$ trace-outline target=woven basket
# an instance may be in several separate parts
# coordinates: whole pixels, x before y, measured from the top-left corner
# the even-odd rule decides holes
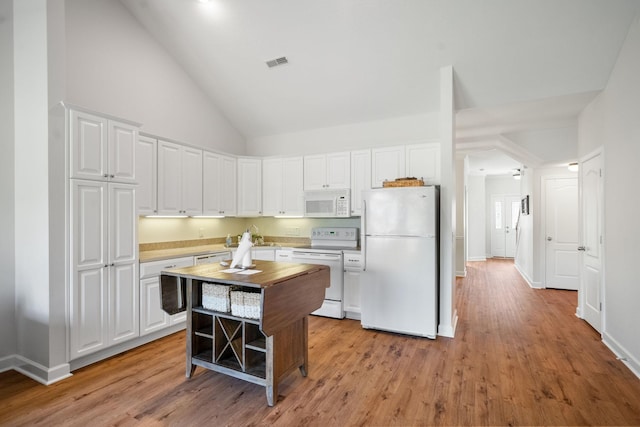
[[[424,180],[411,177],[406,178],[399,178],[393,181],[389,181],[385,180],[383,183],[383,188],[392,187],[407,187],[424,186]]]
[[[207,283],[202,283],[202,306],[206,309],[215,311],[228,313],[230,310],[230,286]]]

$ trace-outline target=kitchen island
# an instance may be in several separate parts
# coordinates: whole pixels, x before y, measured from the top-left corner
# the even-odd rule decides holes
[[[161,276],[164,309],[172,313],[187,310],[186,375],[189,379],[198,365],[202,367],[265,386],[268,406],[273,406],[278,396],[278,384],[282,379],[297,368],[306,376],[308,367],[308,315],[322,305],[330,279],[329,267],[320,265],[279,263],[267,261],[256,261],[253,271],[224,272],[229,268],[218,264],[207,264],[164,271]],[[241,299],[216,309],[206,308],[203,299],[207,300],[210,289],[224,290],[226,285],[230,294]],[[245,316],[242,301],[243,295],[253,303]]]

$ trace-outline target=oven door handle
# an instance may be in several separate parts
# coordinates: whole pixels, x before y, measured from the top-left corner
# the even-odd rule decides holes
[[[307,253],[298,253],[294,252],[291,258],[295,261],[296,259],[315,260],[327,260],[332,261],[330,260],[338,261],[342,259],[342,255],[338,254],[329,254]]]

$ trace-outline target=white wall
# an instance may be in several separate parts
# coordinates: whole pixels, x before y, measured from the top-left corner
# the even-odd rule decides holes
[[[578,133],[579,137],[578,146],[578,158],[581,158],[592,153],[603,146],[604,140],[603,131],[604,133],[604,107],[603,96],[601,92],[581,113],[578,123]]]
[[[235,154],[245,154],[244,138],[209,100],[186,73],[146,31],[119,1],[91,0],[66,0],[67,47],[67,102],[101,112],[143,123],[142,131],[174,140]]]
[[[0,344],[0,372],[8,366],[3,366],[2,359],[16,353],[16,331],[14,322],[15,310],[15,294],[14,285],[15,281],[14,230],[15,223],[14,200],[14,148],[13,141],[14,137],[13,56],[13,9],[12,0],[0,0],[0,94],[0,138],[3,154],[0,158],[0,226],[0,279]]]
[[[389,146],[422,142],[426,140],[437,140],[439,136],[439,113],[434,113],[401,117],[369,122],[357,123],[327,128],[313,129],[300,132],[252,138],[247,140],[247,154],[259,156],[290,154],[312,154],[336,151],[345,151],[365,148]]]
[[[467,178],[467,226],[467,259],[470,261],[482,261],[486,260],[486,208],[485,179],[485,175],[468,175]]]
[[[533,205],[534,173],[532,169],[525,168],[522,165],[521,169],[520,192],[521,198],[529,194],[530,200],[530,207],[529,205],[530,215],[520,215],[517,239],[518,243],[514,260],[514,264],[524,278],[532,286],[536,286],[533,279],[534,273],[533,247],[534,237],[534,218],[540,214]]]
[[[634,21],[607,85],[601,96],[603,100],[596,100],[582,116],[580,120],[582,128],[590,127],[589,122],[598,123],[602,120],[601,142],[604,147],[604,180],[605,212],[604,249],[605,253],[604,280],[604,317],[603,340],[623,358],[640,377],[640,311],[638,304],[640,297],[637,263],[640,258],[640,228],[638,224],[637,214],[640,210],[640,198],[636,189],[638,164],[640,157],[640,54],[640,15]],[[582,134],[581,150],[589,150],[594,143]]]

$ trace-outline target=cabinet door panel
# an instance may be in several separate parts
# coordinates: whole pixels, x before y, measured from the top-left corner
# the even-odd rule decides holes
[[[72,359],[97,351],[105,347],[107,343],[108,318],[107,307],[108,292],[105,274],[107,268],[101,267],[96,269],[77,271],[74,278],[72,290],[70,341],[70,350]]]
[[[161,309],[160,285],[159,276],[146,279],[140,280],[140,334],[141,336],[169,326],[170,319],[168,314]]]
[[[372,188],[381,188],[385,180],[393,181],[394,179],[405,177],[405,153],[404,146],[399,146],[395,147],[391,147],[375,149],[372,150]]]
[[[119,182],[136,183],[135,167],[136,163],[136,150],[137,128],[133,126],[113,121],[109,121],[109,130],[108,135],[109,139],[108,150],[109,154],[108,173],[110,179]]]
[[[237,215],[241,216],[258,216],[262,214],[262,184],[261,159],[246,159],[240,158],[238,161],[238,207]]]
[[[108,120],[84,112],[71,111],[70,115],[71,165],[70,178],[101,180],[105,179],[108,174],[107,169],[107,141],[108,135],[107,126]]]
[[[137,245],[136,241],[137,229],[137,222],[135,202],[135,186],[124,184],[115,184],[113,183],[109,185],[109,228],[110,232],[109,249],[110,259],[111,263],[132,262],[137,259]]]
[[[138,184],[136,195],[136,202],[139,215],[152,215],[157,213],[157,158],[156,139],[139,136],[136,147],[136,177]]]
[[[333,189],[343,189],[350,188],[350,152],[344,152],[342,153],[332,153],[327,155],[327,187]]]
[[[268,216],[273,216],[282,214],[283,196],[283,159],[265,159],[263,162],[263,208],[262,206],[263,215]]]
[[[351,153],[351,215],[361,215],[362,209],[362,191],[365,190],[371,189],[371,154],[370,150],[359,150]]]
[[[304,194],[303,187],[303,161],[302,157],[297,157],[293,158],[287,158],[283,159],[283,169],[282,194],[281,198],[282,202],[282,211],[284,215],[293,216],[302,216],[304,213],[304,205],[303,198]]]
[[[107,264],[107,245],[105,233],[107,224],[106,200],[105,193],[107,184],[95,181],[89,181],[73,180],[71,199],[72,204],[71,221],[73,230],[72,249],[74,266],[79,269],[92,268],[100,268]]]
[[[181,151],[179,145],[163,141],[159,141],[158,146],[158,213],[165,215],[179,215],[181,210]]]
[[[221,156],[221,167],[222,171],[221,180],[221,204],[222,210],[225,216],[232,216],[236,215],[237,211],[237,158],[226,156]]]
[[[183,147],[181,158],[182,182],[181,186],[182,202],[182,213],[189,215],[202,215],[202,150],[187,147]]]
[[[203,215],[222,215],[221,189],[221,155],[204,151],[203,156]]]
[[[440,145],[436,143],[430,144],[426,144],[410,145],[406,146],[406,154],[407,176],[419,178],[423,179],[426,185],[440,184]]]
[[[314,190],[326,188],[327,172],[326,159],[326,155],[316,155],[312,156],[304,156],[304,190]]]
[[[139,321],[138,286],[138,277],[136,263],[121,264],[110,267],[110,343],[113,344],[133,338],[139,335],[138,330]]]

